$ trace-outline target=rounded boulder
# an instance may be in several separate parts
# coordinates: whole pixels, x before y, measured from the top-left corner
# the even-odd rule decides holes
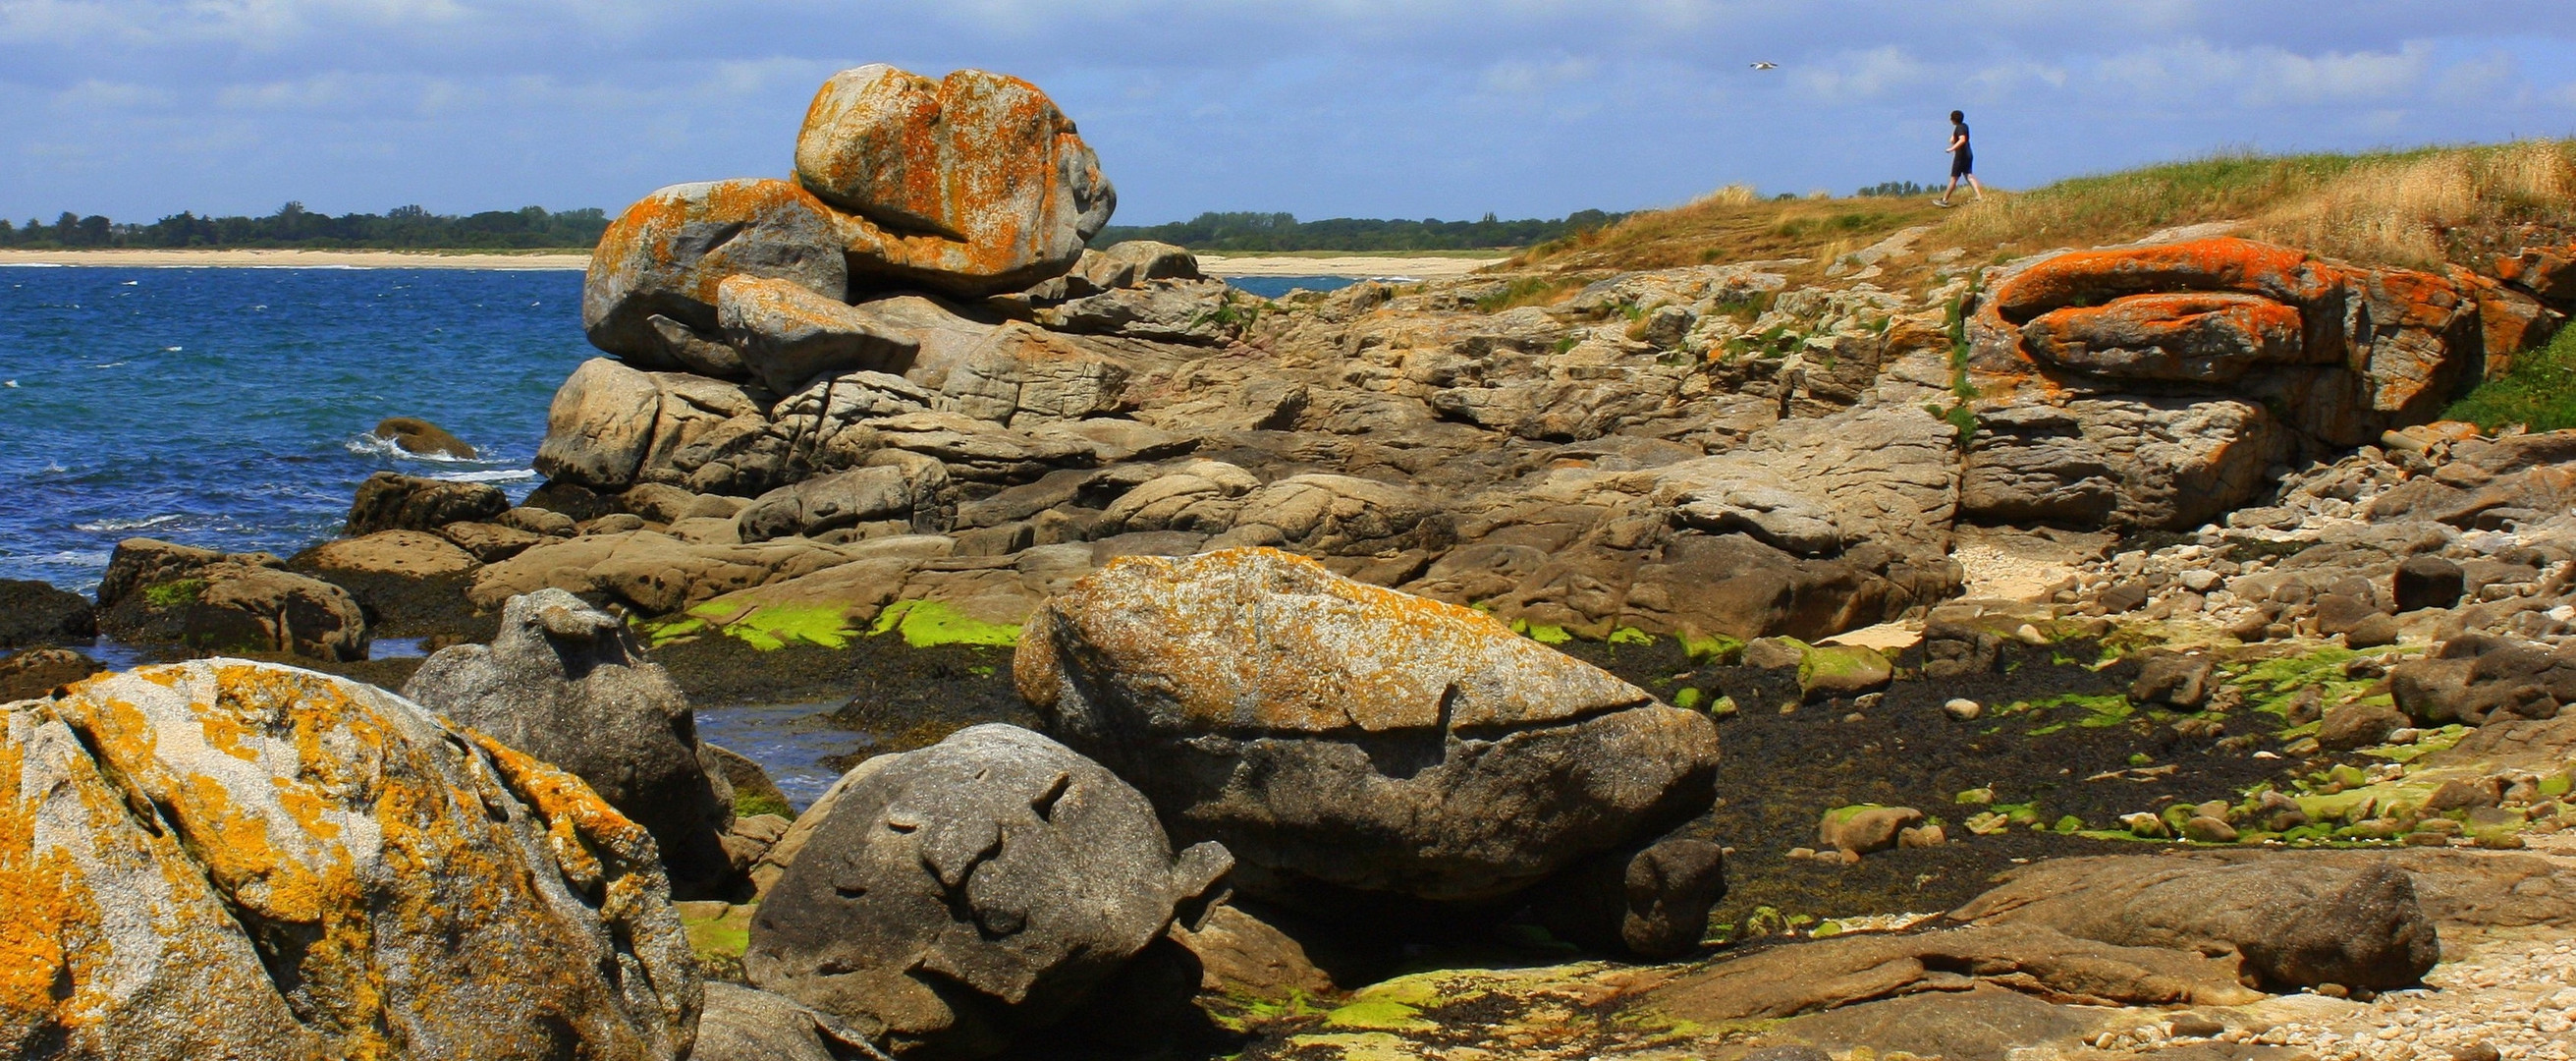
[[[1175,855],[1147,800],[1107,770],[1041,735],[1009,725],[984,724],[961,731],[927,749],[869,760],[847,776],[754,917],[743,965],[753,985],[835,1017],[905,1057],[977,1057],[999,1052],[1018,1034],[1058,1021],[1167,931],[1178,909],[1204,895],[1231,865],[1223,847],[1202,843]]]
[[[1115,193],[1074,125],[1040,89],[1020,79],[978,70],[958,70],[937,81],[878,63],[837,73],[815,94],[794,152],[798,182],[820,199],[857,217],[846,229],[853,268],[958,294],[980,296],[1019,290],[1068,271],[1114,210]]]
[[[675,360],[652,319],[662,317],[701,334],[717,329],[717,286],[736,274],[790,281],[833,300],[845,297],[849,283],[839,220],[806,190],[787,181],[740,179],[677,185],[658,190],[632,205],[604,234],[595,249],[584,284],[582,315],[586,336],[600,349],[658,364]]]
[[[620,620],[557,588],[509,598],[492,644],[449,646],[430,657],[404,686],[402,695],[580,777],[609,804],[651,832],[678,888],[689,896],[717,891],[731,867],[720,840],[732,823],[730,785],[722,793],[702,762],[691,706],[676,682],[647,658]]]
[[[1256,547],[1178,558],[1128,556],[1072,585],[1027,619],[1014,663],[1017,687],[1061,740],[1099,759],[1146,793],[1179,839],[1222,841],[1241,863],[1236,880],[1248,893],[1321,902],[1346,889],[1440,900],[1481,900],[1511,894],[1582,858],[1667,829],[1711,806],[1718,739],[1707,716],[1670,707],[1613,676],[1516,634],[1486,614],[1340,578],[1307,558]]]

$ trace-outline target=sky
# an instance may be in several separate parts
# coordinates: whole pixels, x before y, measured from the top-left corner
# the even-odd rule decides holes
[[[53,217],[66,210],[139,222],[178,212],[269,214],[291,199],[330,214],[421,204],[436,212],[622,206],[665,183],[786,173],[806,101],[832,71],[877,61],[932,75],[973,66],[1031,79],[1076,120],[1120,192],[1119,224],[1159,224],[1214,210],[1289,211],[1301,217],[1511,218],[1674,205],[1728,183],[1798,193],[1944,176],[1948,110],[1968,112],[1981,177],[2004,188],[2220,151],[2343,150],[2576,134],[2576,1],[2273,0],[1592,0],[819,0],[718,5],[641,0],[0,0],[0,218]]]

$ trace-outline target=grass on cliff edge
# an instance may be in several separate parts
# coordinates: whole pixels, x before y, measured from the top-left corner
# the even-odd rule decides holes
[[[2562,329],[2548,345],[2518,354],[2507,374],[2487,381],[2443,411],[2443,418],[2469,421],[2490,432],[2509,425],[2522,424],[2535,433],[2576,427],[2576,327]]]
[[[2244,222],[2240,233],[2363,264],[2429,267],[2448,261],[2482,267],[2481,255],[2518,246],[2508,229],[2529,224],[2549,231],[2530,239],[2537,243],[2576,227],[2576,140],[2531,139],[2502,144],[2343,154],[2263,155],[2239,152],[2069,179],[2024,192],[1990,191],[1986,199],[1946,211],[1932,207],[1929,197],[1762,199],[1743,186],[1726,188],[1678,208],[1634,214],[1619,223],[1530,248],[1512,261],[1512,267],[1557,270],[1624,270],[1801,257],[1814,269],[1909,225],[1936,224],[1915,249],[1965,248],[1975,262],[2062,247],[2096,246],[2131,241],[2163,228],[2216,221]]]

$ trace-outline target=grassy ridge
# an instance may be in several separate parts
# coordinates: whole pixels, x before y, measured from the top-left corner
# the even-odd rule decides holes
[[[2483,255],[2576,234],[2576,141],[2538,139],[2505,144],[2345,154],[2264,155],[2231,153],[2107,174],[2077,177],[2020,193],[1997,191],[1950,212],[1934,208],[1926,197],[1763,199],[1744,187],[1726,188],[1678,208],[1634,214],[1612,225],[1532,246],[1514,264],[1556,270],[1618,270],[1789,258],[1810,258],[1813,269],[1908,225],[1933,224],[1917,250],[1962,249],[1972,261],[1999,260],[2058,247],[2093,246],[2130,241],[2162,228],[2221,220],[2240,223],[2240,233],[2363,264],[2432,267],[2448,262],[2484,267]]]
[[[2487,381],[2444,411],[2443,418],[2470,421],[2489,431],[2519,423],[2535,433],[2576,427],[2576,327],[2564,329],[2546,346],[2517,355],[2510,370],[2503,376]]]

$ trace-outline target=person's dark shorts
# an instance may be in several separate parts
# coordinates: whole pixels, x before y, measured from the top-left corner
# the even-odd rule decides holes
[[[1950,176],[1955,178],[1969,175],[1973,173],[1973,152],[1966,150],[1955,152]]]

